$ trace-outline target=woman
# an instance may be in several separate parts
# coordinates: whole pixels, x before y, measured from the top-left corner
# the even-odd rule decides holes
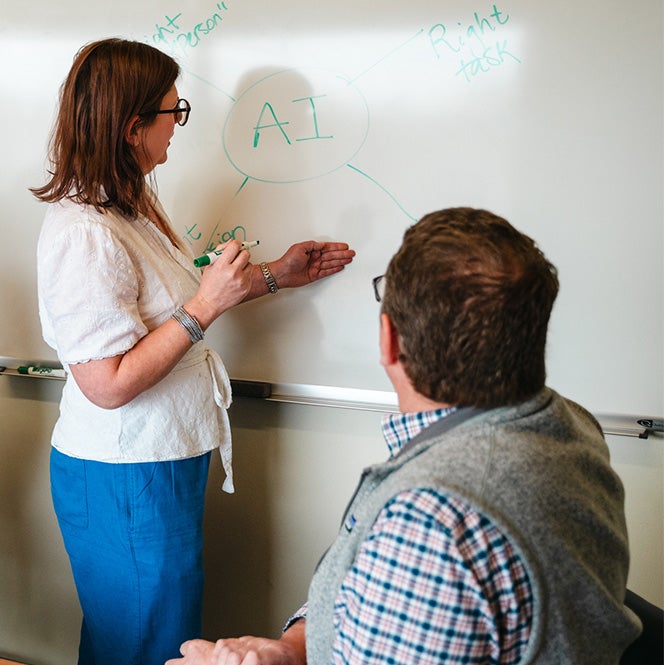
[[[178,65],[172,58],[143,43],[108,38],[81,48],[61,89],[59,111],[51,140],[49,181],[32,192],[49,204],[38,245],[39,306],[44,338],[56,351],[68,374],[52,441],[51,478],[53,500],[84,613],[78,663],[101,665],[133,664],[159,664],[177,655],[180,642],[201,632],[202,582],[202,511],[211,450],[220,447],[227,478],[225,488],[232,492],[230,432],[226,410],[230,402],[230,383],[220,358],[202,342],[207,326],[232,306],[282,288],[301,286],[342,270],[355,254],[343,243],[302,242],[292,246],[279,260],[257,266],[235,240],[227,244],[219,258],[201,273],[193,267],[192,257],[174,233],[167,216],[145,177],[165,161],[175,124],[185,125],[191,107],[177,92]]]

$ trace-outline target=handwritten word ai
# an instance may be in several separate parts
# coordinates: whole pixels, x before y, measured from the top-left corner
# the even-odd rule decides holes
[[[495,3],[488,16],[474,11],[472,21],[457,21],[455,25],[440,23],[433,25],[428,32],[430,44],[437,58],[448,57],[457,59],[459,66],[455,76],[463,76],[470,84],[478,75],[485,74],[509,61],[518,63],[522,62],[509,48],[507,41],[501,33],[510,20],[510,15],[502,12]]]
[[[258,145],[261,131],[267,129],[277,127],[280,131],[285,141],[290,145],[292,141],[284,128],[285,125],[289,125],[291,121],[280,121],[271,103],[266,101],[261,110],[254,131],[253,146],[255,149]],[[322,136],[319,131],[317,109],[314,100],[319,97],[325,97],[326,95],[304,97],[292,100],[292,104],[308,101],[311,109],[311,115],[313,127],[313,135],[296,138],[296,141],[304,141],[318,139],[332,139],[333,135]],[[274,121],[265,123],[264,118],[266,114]]]

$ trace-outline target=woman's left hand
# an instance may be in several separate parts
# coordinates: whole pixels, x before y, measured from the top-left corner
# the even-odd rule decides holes
[[[270,263],[270,268],[279,288],[294,287],[302,286],[339,272],[354,259],[355,253],[346,243],[306,241],[292,245],[280,259]]]

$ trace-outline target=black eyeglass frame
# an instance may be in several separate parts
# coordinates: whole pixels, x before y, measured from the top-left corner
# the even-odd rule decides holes
[[[176,103],[176,106],[172,109],[152,111],[141,113],[140,116],[145,116],[163,114],[179,114],[183,117],[176,118],[177,125],[184,126],[187,124],[191,110],[191,105],[185,98],[179,98]],[[184,108],[179,108],[183,102],[185,104]]]
[[[377,302],[382,302],[381,292],[380,294],[381,285],[384,281],[385,276],[384,274],[373,278],[372,283],[375,298]],[[384,289],[384,283],[383,286]]]

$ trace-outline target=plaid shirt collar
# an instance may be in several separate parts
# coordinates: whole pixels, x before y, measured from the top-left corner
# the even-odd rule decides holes
[[[456,411],[458,407],[453,406],[429,411],[410,413],[385,414],[382,419],[382,432],[389,450],[390,458],[394,457],[405,445],[423,430],[437,421],[450,415]]]

